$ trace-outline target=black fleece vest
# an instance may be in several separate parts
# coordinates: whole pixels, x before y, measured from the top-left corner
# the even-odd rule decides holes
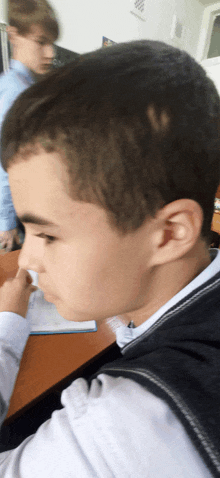
[[[121,376],[129,378],[140,384],[155,395],[164,399],[182,423],[195,446],[214,477],[220,477],[220,271],[214,277],[187,296],[163,315],[153,326],[140,336],[122,349],[123,357],[101,368],[96,375],[103,373],[113,376]]]

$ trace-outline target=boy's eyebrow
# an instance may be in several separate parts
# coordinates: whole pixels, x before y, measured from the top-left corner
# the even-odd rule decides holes
[[[58,228],[60,227],[58,225],[39,216],[30,213],[26,213],[18,217],[18,219],[19,219],[21,223],[26,223],[34,224],[42,226],[52,226]]]
[[[50,41],[50,38],[46,36],[42,35],[39,35],[38,38],[39,40],[46,41]]]
[[[34,38],[39,41],[44,41],[45,43],[49,43],[54,44],[54,40],[51,37],[43,35],[38,35]]]

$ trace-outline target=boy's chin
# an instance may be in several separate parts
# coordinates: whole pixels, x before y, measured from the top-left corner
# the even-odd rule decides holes
[[[52,71],[52,66],[50,67],[49,68],[37,71],[32,71],[32,75],[34,76],[35,81],[38,81],[46,76],[46,74],[47,74]]]
[[[57,311],[65,320],[70,321],[81,322],[91,320],[93,319],[88,319],[88,316],[85,317],[84,314],[77,314],[74,310],[69,308],[62,304],[63,303],[58,300],[54,299],[51,298],[51,302],[53,302],[56,307]]]
[[[46,65],[46,66],[41,68],[38,74],[42,75],[41,76],[46,74],[50,72],[52,69],[52,65],[50,64],[51,65]]]

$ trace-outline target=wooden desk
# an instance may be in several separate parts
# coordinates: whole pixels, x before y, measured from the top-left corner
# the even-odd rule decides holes
[[[87,365],[91,363],[109,349],[115,342],[115,335],[105,321],[100,326],[97,332],[87,333],[30,336],[27,343],[22,359],[19,372],[11,400],[9,410],[5,422],[6,424],[16,417],[46,394],[50,392],[52,388],[66,379],[71,377],[74,372],[82,370]],[[7,277],[15,277],[18,267],[17,261],[20,251],[16,251],[0,256],[0,287]]]

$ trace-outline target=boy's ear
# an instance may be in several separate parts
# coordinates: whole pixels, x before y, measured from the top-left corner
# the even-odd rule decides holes
[[[152,265],[164,264],[179,259],[192,250],[200,237],[203,221],[203,212],[201,206],[196,201],[188,199],[181,199],[170,203],[159,210],[155,217],[155,229],[153,234],[154,240],[154,252],[152,258]]]
[[[18,37],[18,32],[17,28],[9,25],[9,26],[6,27],[7,35],[8,33],[8,38],[11,44],[14,45],[16,41],[17,35]]]

